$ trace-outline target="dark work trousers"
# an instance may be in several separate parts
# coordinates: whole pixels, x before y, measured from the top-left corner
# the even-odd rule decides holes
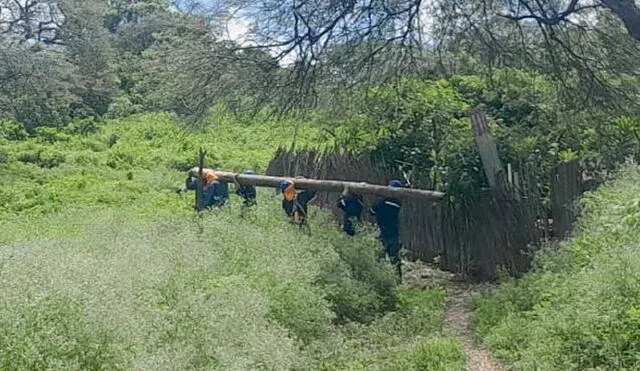
[[[392,236],[388,237],[379,237],[384,246],[384,250],[380,252],[378,259],[379,261],[384,259],[387,256],[389,256],[391,263],[396,266],[397,272],[400,279],[402,279],[402,273],[401,260],[399,254],[401,247],[398,236]]]
[[[343,230],[346,234],[350,236],[354,236],[356,233],[356,226],[358,219],[358,218],[354,216],[350,217],[345,213],[343,216]]]

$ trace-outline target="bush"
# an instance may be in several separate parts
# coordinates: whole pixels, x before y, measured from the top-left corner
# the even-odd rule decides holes
[[[10,120],[4,120],[0,119],[0,139],[5,139],[11,141],[17,141],[24,140],[28,138],[28,134],[23,125]]]
[[[335,313],[332,312],[321,289],[310,285],[305,287],[295,284],[284,285],[280,284],[273,287],[269,292],[269,317],[291,331],[291,336],[306,344],[313,340],[322,338],[330,333],[330,326],[331,322],[335,317]]]
[[[325,370],[452,370],[463,370],[464,360],[461,347],[455,341],[438,336],[444,321],[444,312],[446,295],[443,290],[426,290],[401,288],[399,292],[398,310],[378,318],[366,325],[352,323],[343,327],[328,340],[313,344],[308,349],[315,359],[325,360],[318,368]]]
[[[0,147],[0,164],[4,164],[10,161],[10,155],[7,149]]]
[[[640,339],[637,311],[640,306],[640,258],[637,253],[639,239],[640,203],[640,168],[634,166],[624,170],[618,180],[585,197],[582,201],[583,210],[576,235],[555,250],[547,250],[536,257],[536,270],[521,280],[508,283],[494,293],[476,299],[473,323],[479,336],[494,348],[495,353],[510,363],[517,370],[573,370],[596,369],[616,370],[639,369]]]
[[[413,349],[399,357],[393,369],[400,370],[414,370],[447,371],[462,370],[464,366],[464,356],[461,345],[453,340],[434,338],[422,342]]]
[[[335,235],[327,239],[341,258],[341,265],[329,266],[325,269],[320,282],[329,289],[328,298],[332,304],[338,323],[353,321],[364,323],[370,322],[376,318],[379,314],[395,310],[397,302],[397,296],[395,291],[396,277],[394,270],[388,265],[381,265],[376,262],[378,243],[375,239],[349,241],[353,239],[341,235]],[[326,219],[322,222],[329,224],[331,222]]]
[[[90,118],[75,119],[68,124],[66,128],[66,131],[71,134],[84,136],[97,133],[101,129],[99,124],[94,117],[88,117]]]
[[[72,300],[64,297],[56,298],[45,297],[21,308],[17,312],[0,310],[0,325],[3,330],[0,334],[0,369],[73,369],[94,370],[101,369],[124,370],[131,368],[125,361],[127,349],[121,345],[123,340],[99,324],[88,322],[80,306]]]
[[[70,136],[59,129],[50,127],[39,127],[35,129],[35,134],[37,139],[43,142],[50,143],[54,143],[60,141],[66,142],[70,140]]]
[[[106,116],[110,118],[114,118],[125,117],[140,113],[143,111],[143,106],[132,103],[126,96],[122,96],[114,99],[109,106]]]
[[[335,330],[332,320],[335,316],[327,299],[328,288],[319,279],[328,267],[342,265],[341,260],[331,246],[318,239],[312,239],[273,219],[268,213],[269,208],[257,210],[257,221],[240,223],[235,216],[223,212],[206,215],[202,220],[202,234],[193,228],[189,218],[177,218],[151,226],[136,225],[135,217],[119,209],[110,214],[98,213],[79,213],[68,222],[73,228],[67,229],[63,218],[58,217],[16,230],[28,235],[31,229],[46,230],[52,225],[56,231],[76,231],[73,238],[65,237],[31,243],[14,243],[2,249],[9,256],[19,251],[29,251],[28,255],[6,261],[0,273],[0,280],[6,283],[0,310],[0,321],[12,321],[23,312],[50,319],[46,305],[25,306],[20,297],[49,298],[55,302],[64,301],[87,311],[73,312],[71,332],[61,332],[59,341],[52,341],[24,355],[25,362],[41,361],[37,368],[65,367],[67,360],[41,356],[46,353],[71,354],[65,347],[68,342],[81,349],[98,341],[89,336],[84,342],[77,339],[91,335],[111,345],[94,348],[107,353],[90,356],[110,368],[129,367],[135,359],[135,368],[155,369],[159,367],[241,369],[264,367],[272,369],[297,369],[310,360],[296,346],[330,339]],[[27,329],[12,332],[13,342],[30,341]],[[339,271],[345,284],[356,285],[350,271]],[[56,326],[39,320],[45,332]],[[0,347],[0,352],[14,358],[14,352]],[[325,230],[335,236],[340,232]],[[269,206],[267,198],[259,200]]]
[[[124,150],[116,149],[109,152],[108,157],[106,164],[113,169],[129,169],[133,168],[136,163],[136,159],[133,153]]]
[[[51,149],[47,149],[39,147],[33,147],[30,149],[20,152],[17,156],[18,161],[26,164],[28,163],[36,165],[40,167],[47,168],[52,168],[56,167],[60,165],[66,161],[66,155],[62,152],[57,150]]]

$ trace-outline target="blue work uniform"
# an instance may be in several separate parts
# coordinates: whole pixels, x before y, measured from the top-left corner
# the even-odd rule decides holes
[[[356,222],[361,220],[362,214],[364,208],[361,200],[359,196],[355,195],[342,195],[338,201],[337,207],[343,211],[343,231],[348,235],[353,236],[357,233],[355,228]]]

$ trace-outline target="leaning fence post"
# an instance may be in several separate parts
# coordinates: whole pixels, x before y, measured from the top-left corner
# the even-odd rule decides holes
[[[484,170],[490,186],[493,189],[504,191],[506,181],[503,167],[498,155],[497,148],[494,140],[488,125],[486,115],[481,107],[477,107],[471,111],[471,118],[475,142],[480,155]]]

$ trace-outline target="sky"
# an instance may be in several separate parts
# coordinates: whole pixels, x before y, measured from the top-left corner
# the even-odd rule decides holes
[[[249,33],[250,21],[247,17],[238,12],[238,14],[227,19],[226,24],[226,32],[225,39],[233,40],[243,45],[254,45],[256,44],[250,41]],[[434,0],[422,1],[422,8],[420,14],[420,18],[423,29],[424,35],[429,35],[429,31],[433,22],[429,9]],[[291,54],[287,56],[281,61],[281,65],[287,65],[292,63],[295,61],[296,55],[295,49]],[[220,0],[201,0],[208,5],[220,5]],[[275,56],[279,52],[276,50],[272,50],[271,54]]]

